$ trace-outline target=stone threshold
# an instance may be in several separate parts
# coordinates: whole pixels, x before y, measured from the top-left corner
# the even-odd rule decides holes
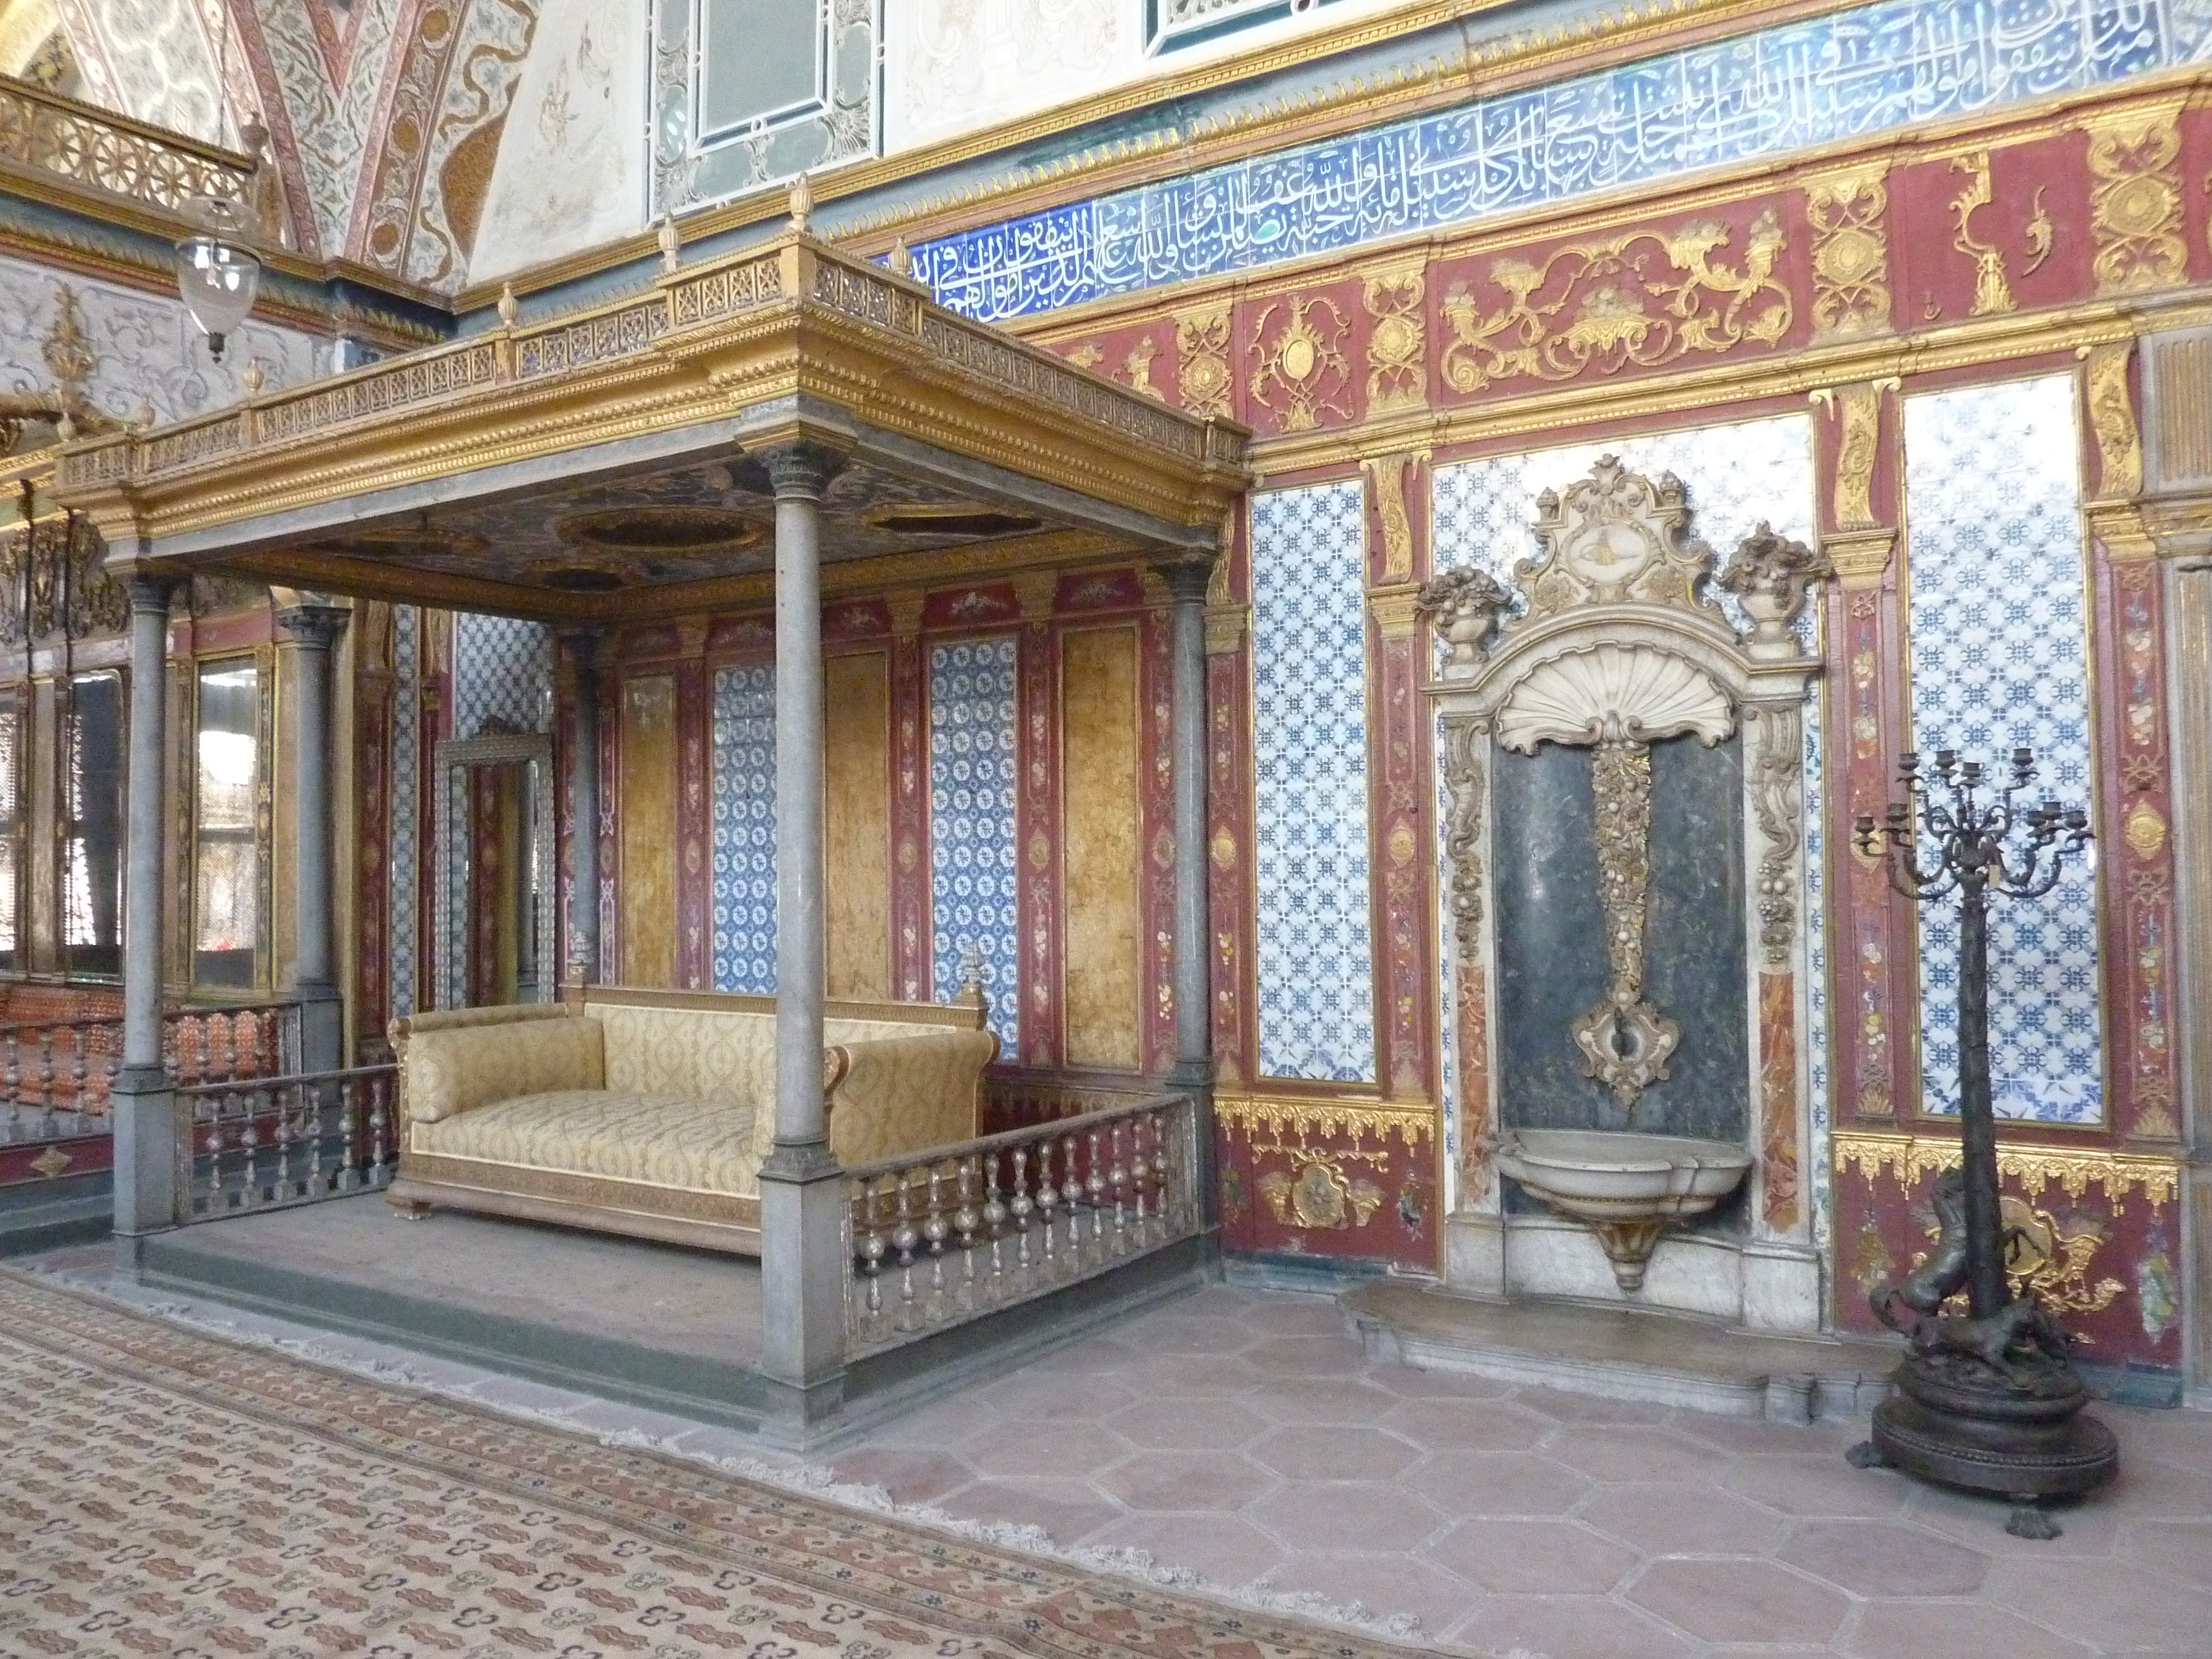
[[[1802,1422],[1863,1417],[1886,1395],[1901,1346],[1875,1340],[1823,1335],[1800,1337],[1741,1331],[1680,1314],[1549,1301],[1477,1299],[1421,1282],[1381,1279],[1346,1291],[1340,1299],[1370,1358],[1428,1370],[1459,1371],[1607,1399],[1644,1401],[1723,1415]]]

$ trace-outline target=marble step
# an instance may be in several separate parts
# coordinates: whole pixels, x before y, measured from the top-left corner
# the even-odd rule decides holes
[[[1739,1331],[1680,1315],[1565,1303],[1478,1299],[1450,1293],[1439,1285],[1400,1279],[1376,1279],[1345,1292],[1339,1299],[1371,1358],[1429,1370],[1460,1371],[1608,1399],[1646,1401],[1726,1415],[1800,1421],[1863,1417],[1885,1395],[1902,1346],[1860,1338],[1796,1337]]]

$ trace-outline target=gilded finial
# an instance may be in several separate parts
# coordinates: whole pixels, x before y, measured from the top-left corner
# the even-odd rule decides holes
[[[514,325],[519,313],[519,306],[511,284],[504,284],[497,302],[497,313],[502,325],[510,328]]]
[[[680,236],[672,213],[664,213],[656,229],[656,240],[659,252],[662,270],[665,273],[673,274],[678,270],[681,243]]]
[[[265,383],[265,372],[262,360],[257,356],[248,359],[241,373],[241,382],[248,398],[258,396]]]
[[[890,252],[889,260],[890,268],[894,273],[902,276],[909,276],[912,273],[912,258],[910,250],[902,236],[896,240]]]
[[[149,398],[142,397],[131,413],[129,422],[135,428],[148,428],[154,425],[157,417],[155,407]]]
[[[787,201],[792,230],[803,234],[808,231],[813,201],[811,187],[806,175],[802,173],[794,178],[789,188]]]

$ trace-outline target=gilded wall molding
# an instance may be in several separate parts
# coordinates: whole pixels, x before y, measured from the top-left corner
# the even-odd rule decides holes
[[[1845,532],[1875,528],[1878,520],[1872,504],[1872,488],[1879,457],[1883,390],[1896,386],[1896,381],[1850,385],[1826,401],[1831,416],[1841,422],[1832,501],[1832,516],[1838,528]]]
[[[1288,1135],[1302,1145],[1315,1138],[1345,1138],[1356,1144],[1364,1138],[1386,1139],[1395,1133],[1410,1148],[1437,1132],[1437,1110],[1431,1105],[1401,1105],[1364,1099],[1246,1095],[1217,1097],[1214,1107],[1216,1120],[1224,1130],[1252,1139],[1263,1133],[1280,1138]]]
[[[2179,105],[2170,103],[2099,115],[2084,122],[2088,136],[2087,161],[2092,177],[2092,229],[2095,243],[2093,270],[2100,294],[2130,293],[2172,285],[2186,280],[2187,253],[2183,234]]]
[[[1891,294],[1888,270],[1887,161],[1814,178],[1807,181],[1806,214],[1814,235],[1812,263],[1814,283],[1813,316],[1814,340],[1823,341],[1887,331],[1890,326]]]
[[[1427,402],[1427,365],[1424,301],[1427,264],[1424,262],[1370,270],[1363,282],[1362,301],[1370,320],[1367,353],[1366,412],[1371,416],[1425,406]]]
[[[1408,453],[1395,453],[1367,459],[1362,465],[1369,480],[1369,493],[1376,504],[1382,537],[1383,563],[1380,579],[1384,585],[1409,582],[1413,579],[1414,546],[1407,503],[1407,479],[1416,457]]]
[[[2000,1139],[1997,1152],[1999,1171],[2036,1194],[2056,1183],[2072,1200],[2079,1200],[2092,1184],[2103,1187],[2116,1212],[2123,1209],[2125,1194],[2139,1189],[2155,1209],[2177,1197],[2182,1168],[2179,1158],[2091,1147],[2060,1147]],[[1931,1174],[1959,1164],[1961,1156],[1958,1140],[1934,1136],[1838,1129],[1833,1135],[1833,1159],[1838,1170],[1851,1167],[1870,1183],[1889,1174],[1908,1188]]]
[[[2107,498],[2128,498],[2140,493],[2143,483],[2143,453],[2130,380],[2130,366],[2134,349],[2132,340],[2081,349],[2077,355],[2085,362],[2084,390],[2087,410],[2100,460],[2098,495]]]
[[[1232,308],[1226,304],[1176,314],[1173,319],[1176,332],[1178,389],[1183,408],[1194,414],[1226,418],[1232,416]]]

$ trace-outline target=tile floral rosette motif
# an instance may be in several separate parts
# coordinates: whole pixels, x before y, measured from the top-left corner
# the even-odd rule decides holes
[[[1373,1083],[1376,1071],[1368,831],[1366,657],[1364,601],[1364,517],[1363,485],[1355,480],[1256,495],[1252,507],[1254,712],[1259,1062],[1263,1076]]]
[[[464,612],[454,617],[453,737],[471,738],[500,728],[525,733],[548,731],[552,703],[552,642],[550,631],[540,623]]]
[[[713,709],[713,845],[714,984],[719,991],[772,995],[776,983],[776,915],[775,685],[773,665],[754,664],[721,669],[715,676]]]
[[[2106,85],[2185,61],[2201,50],[2212,22],[2208,0],[2148,0],[2124,7],[2069,0],[2021,9],[1987,0],[1886,0],[1464,105],[1449,111],[1153,183],[944,238],[914,249],[914,270],[950,307],[987,320],[1024,315],[1152,287],[1255,268],[1712,167],[1998,108],[2047,94]]]
[[[44,1656],[214,1654],[639,1655],[846,1659],[1390,1659],[1410,1650],[1105,1577],[1048,1559],[1025,1557],[653,1455],[623,1449],[240,1346],[0,1274],[0,1374],[15,1401],[8,1502],[0,1516],[0,1651]]]
[[[2002,769],[2015,746],[2033,749],[2039,770],[2033,793],[2086,805],[2093,793],[2086,598],[2075,386],[2069,374],[1909,396],[1905,404],[1913,744],[1925,755],[1948,747]],[[1999,1118],[2094,1124],[2103,1119],[2095,859],[2070,866],[2048,896],[1998,906],[1990,916],[1990,1052],[1995,1109]],[[1957,918],[1936,906],[1921,917],[1921,1018],[1925,1109],[1957,1112]]]
[[[950,1000],[960,989],[963,949],[973,944],[981,954],[983,987],[990,1003],[990,1024],[1009,1055],[1018,1053],[1019,1002],[1017,853],[1017,639],[1007,635],[934,646],[929,664],[931,845],[933,908],[933,971],[937,1000]]]

